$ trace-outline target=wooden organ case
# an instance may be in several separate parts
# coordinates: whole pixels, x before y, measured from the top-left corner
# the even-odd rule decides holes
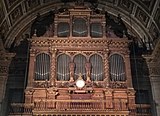
[[[129,51],[128,47],[129,41],[127,38],[120,38],[113,36],[107,35],[106,28],[106,21],[104,13],[97,14],[93,11],[83,6],[77,6],[64,12],[55,14],[54,23],[51,25],[49,30],[42,37],[37,37],[35,33],[31,39],[29,68],[28,77],[28,81],[27,86],[25,92],[25,104],[32,104],[32,115],[47,115],[52,116],[52,115],[89,116],[135,116],[135,92],[132,85],[132,80],[131,75]]]

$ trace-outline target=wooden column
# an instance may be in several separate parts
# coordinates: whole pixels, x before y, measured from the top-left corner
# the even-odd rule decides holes
[[[104,63],[104,75],[105,73],[104,78],[105,85],[103,86],[108,87],[109,85],[109,80],[110,82],[109,77],[109,66],[108,57],[109,49],[105,49],[104,52],[104,61],[103,59]]]
[[[55,86],[56,74],[56,57],[57,49],[53,48],[52,47],[50,53],[51,51],[51,70],[50,68],[51,72],[50,83],[51,86]]]
[[[128,95],[128,109],[130,112],[129,116],[135,116],[136,114],[136,110],[135,97],[135,93],[134,89],[128,89],[127,93]]]
[[[30,49],[30,55],[29,66],[28,79],[27,88],[32,88],[33,86],[34,75],[35,67],[35,50],[34,49]]]
[[[46,99],[47,103],[47,107],[52,109],[56,108],[56,102],[55,101],[57,93],[58,94],[57,90],[53,87],[49,88],[47,90],[47,101]]]
[[[126,79],[127,85],[128,88],[133,88],[132,81],[131,70],[130,61],[130,57],[128,53],[125,55],[125,59],[124,62],[125,60],[125,65],[126,77],[127,81]]]
[[[112,109],[113,107],[113,98],[112,91],[114,90],[110,89],[106,89],[108,90],[105,90],[105,97],[106,101],[105,108],[108,109]]]

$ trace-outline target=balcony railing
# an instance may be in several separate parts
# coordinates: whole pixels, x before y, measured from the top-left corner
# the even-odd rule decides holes
[[[19,103],[12,103],[9,108],[9,113],[10,115],[14,114],[18,114],[16,115],[21,114],[28,115],[32,114],[33,104],[29,104]]]
[[[61,111],[59,112],[72,111],[97,111],[101,112],[101,111],[105,112],[112,111],[129,111],[129,110],[126,103],[120,102],[116,102],[108,103],[102,100],[103,101],[97,100],[48,100],[50,101],[42,100],[38,100],[40,101],[36,101],[32,104],[15,103],[11,104],[9,112],[10,115],[19,114],[31,115],[33,112],[34,109],[34,112],[54,112]],[[141,105],[137,104],[136,107],[136,115],[139,116],[151,116],[151,110],[150,105],[145,104]],[[112,105],[108,107],[108,104]]]
[[[136,110],[137,116],[151,116],[151,106],[148,104],[136,104]]]

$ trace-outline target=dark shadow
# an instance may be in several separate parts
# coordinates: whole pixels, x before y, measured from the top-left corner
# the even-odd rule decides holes
[[[23,103],[24,101],[24,92],[26,85],[27,76],[28,62],[28,41],[27,39],[23,39],[25,40],[21,41],[20,45],[15,47],[12,46],[12,49],[10,49],[10,52],[15,53],[16,53],[16,55],[12,60],[10,64],[9,69],[8,78],[6,86],[5,101],[7,105],[5,106],[8,111],[7,110],[6,115],[12,112],[13,114],[15,111],[16,110],[11,107],[11,103]],[[23,112],[23,109],[21,109],[21,112]]]

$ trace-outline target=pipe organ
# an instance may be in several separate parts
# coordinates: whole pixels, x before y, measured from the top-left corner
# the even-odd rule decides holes
[[[107,35],[105,15],[102,13],[98,14],[90,9],[83,6],[76,6],[62,13],[55,14],[54,23],[51,25],[54,31],[52,31],[52,37],[46,34],[41,37],[36,37],[36,32],[30,40],[31,44],[30,49],[30,57],[28,77],[28,81],[27,86],[25,92],[25,107],[30,107],[33,109],[31,111],[33,115],[46,115],[50,116],[55,115],[75,115],[88,116],[92,115],[103,116],[135,116],[135,92],[132,85],[131,71],[130,67],[129,50],[128,46],[130,41],[126,38],[120,38],[113,36]]]

